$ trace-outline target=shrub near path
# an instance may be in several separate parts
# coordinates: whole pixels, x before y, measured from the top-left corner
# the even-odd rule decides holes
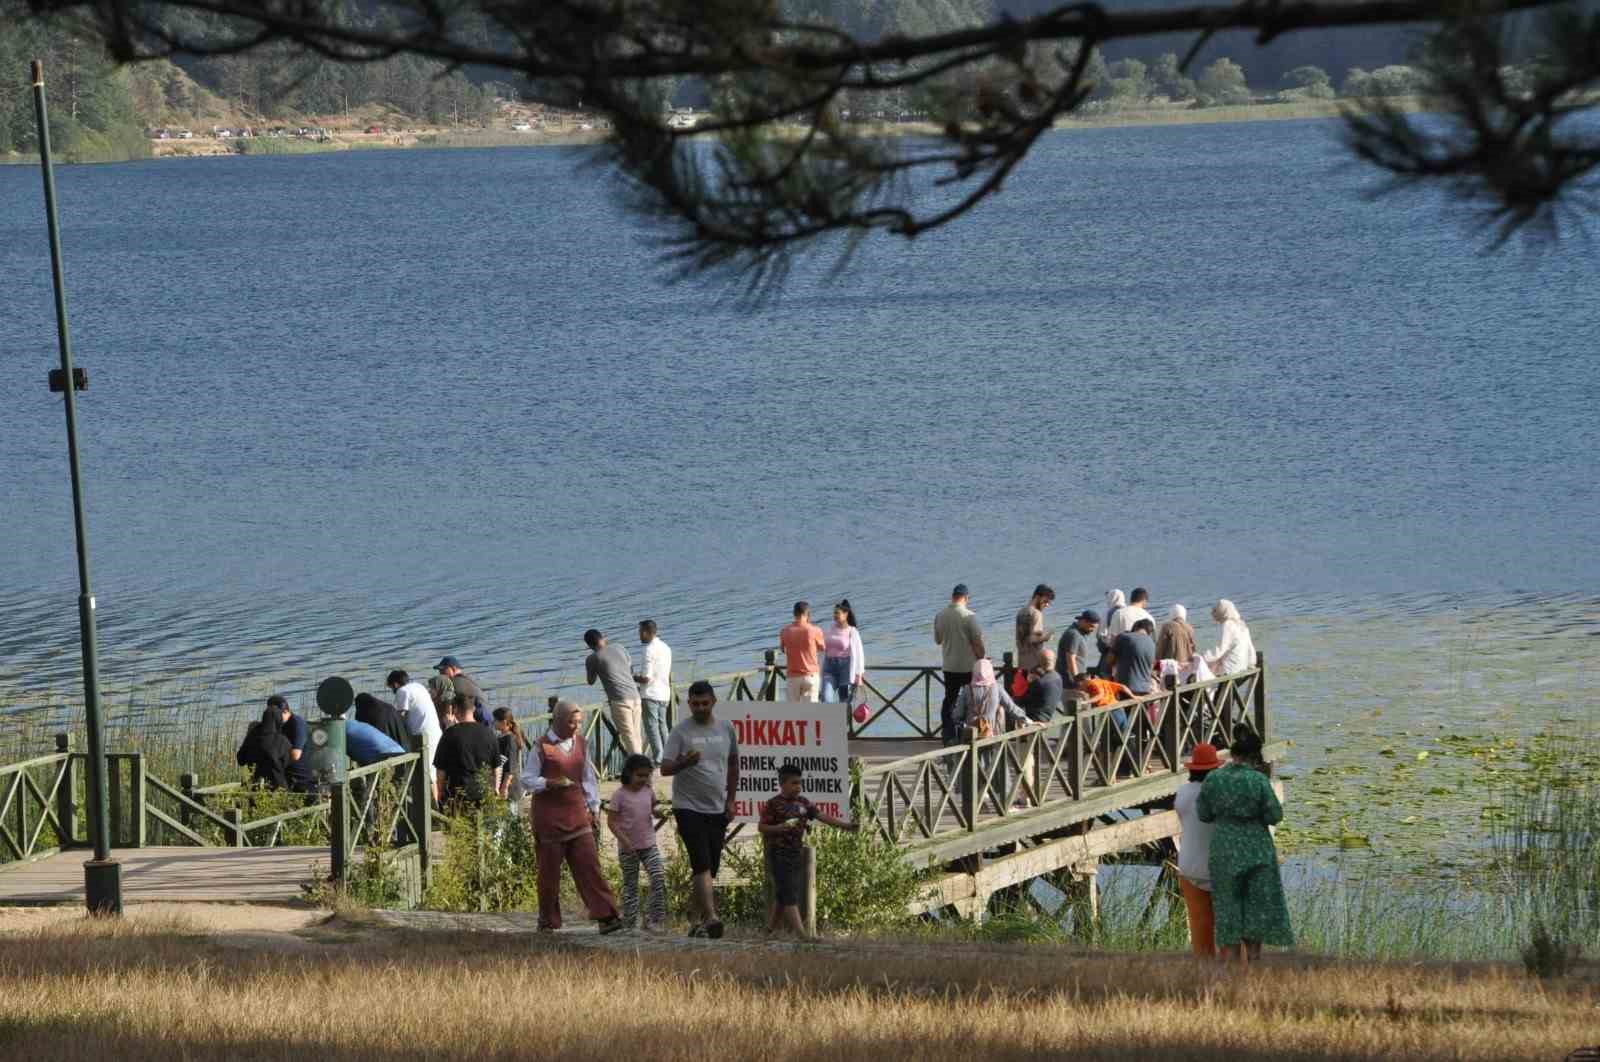
[[[78,919],[0,936],[0,1057],[38,1059],[507,1059],[526,1058],[773,1059],[1061,1058],[1066,1059],[1560,1059],[1579,1046],[1600,1041],[1594,968],[1543,986],[1508,966],[1364,964],[1271,959],[1247,976],[1175,955],[1130,958],[1052,948],[890,943],[677,948],[662,940],[658,950],[585,950],[579,936],[397,930],[341,917],[268,948],[259,933],[241,942],[169,917],[142,923],[137,915],[120,923]]]

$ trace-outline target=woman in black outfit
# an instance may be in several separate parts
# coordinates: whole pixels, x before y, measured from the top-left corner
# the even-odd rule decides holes
[[[258,722],[252,723],[236,755],[237,764],[252,768],[255,782],[271,789],[287,789],[287,768],[290,761],[291,745],[288,739],[282,732],[280,713],[274,708],[269,707]]]

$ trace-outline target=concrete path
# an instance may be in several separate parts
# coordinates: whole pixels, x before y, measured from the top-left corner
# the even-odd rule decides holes
[[[121,865],[124,903],[153,902],[288,903],[302,898],[301,883],[329,874],[329,850],[322,847],[239,848],[161,847],[113,850],[113,856]],[[93,853],[74,850],[30,862],[0,866],[0,906],[30,906],[84,903],[84,863]]]

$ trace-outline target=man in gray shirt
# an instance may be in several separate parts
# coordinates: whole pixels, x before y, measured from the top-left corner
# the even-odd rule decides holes
[[[721,938],[723,929],[715,907],[713,881],[718,871],[726,830],[734,814],[734,798],[738,782],[738,742],[732,724],[712,718],[717,696],[711,684],[701,679],[689,687],[686,698],[691,717],[678,723],[669,734],[660,774],[672,778],[672,802],[676,828],[690,860],[692,881],[690,937]]]
[[[958,727],[953,710],[961,689],[970,683],[976,660],[986,656],[983,632],[977,618],[969,607],[969,591],[965,583],[954,586],[950,604],[936,615],[934,623],[934,642],[941,647],[944,689],[941,711],[941,738],[946,746],[955,743]]]
[[[1137,620],[1132,630],[1118,636],[1114,647],[1116,680],[1126,686],[1136,694],[1143,695],[1153,692],[1155,685],[1153,676],[1155,663],[1154,623],[1148,619]]]
[[[628,754],[640,753],[643,749],[641,738],[642,713],[638,689],[634,681],[631,660],[626,650],[619,645],[610,645],[601,631],[592,628],[585,632],[584,641],[592,651],[586,659],[586,682],[592,686],[598,678],[605,690],[609,711],[620,743]]]

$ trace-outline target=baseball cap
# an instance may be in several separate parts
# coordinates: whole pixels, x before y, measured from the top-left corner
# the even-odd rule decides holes
[[[1098,624],[1103,620],[1097,611],[1091,610],[1084,610],[1076,619],[1088,621]]]
[[[460,668],[459,662],[454,656],[445,656],[435,667],[435,671],[442,671],[447,668]]]

